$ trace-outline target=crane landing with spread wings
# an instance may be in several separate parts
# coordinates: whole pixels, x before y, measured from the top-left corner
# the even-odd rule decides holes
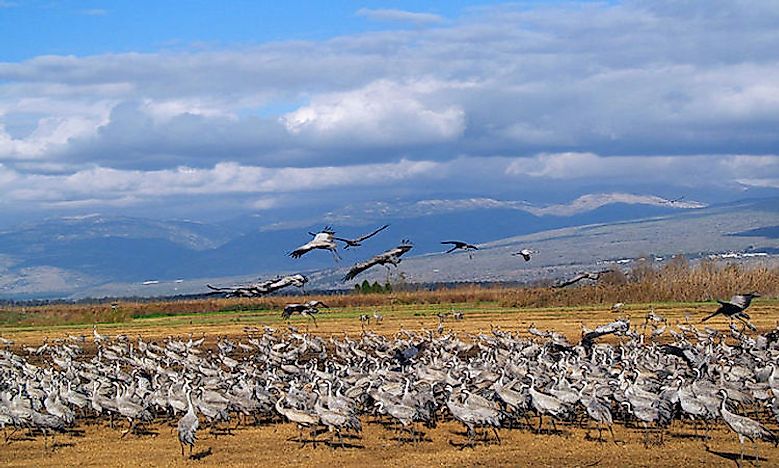
[[[316,234],[310,233],[314,235],[313,239],[307,243],[297,248],[288,255],[294,258],[299,258],[310,251],[318,249],[326,250],[330,250],[337,262],[340,258],[337,252],[337,245],[334,239],[334,235],[335,233],[330,226],[326,226],[323,230]]]
[[[212,290],[211,295],[216,294],[223,294],[227,297],[256,297],[265,295],[290,286],[301,288],[308,282],[308,278],[301,274],[296,274],[276,278],[246,285],[227,287],[217,287],[207,284],[207,287]]]
[[[391,265],[397,266],[402,261],[400,257],[413,248],[413,245],[410,241],[404,240],[401,244],[394,248],[386,251],[373,257],[367,261],[355,264],[347,273],[342,280],[347,281],[353,279],[361,273],[376,265],[382,265],[386,266]]]

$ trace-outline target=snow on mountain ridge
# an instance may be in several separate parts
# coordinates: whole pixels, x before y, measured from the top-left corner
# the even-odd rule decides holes
[[[504,209],[524,211],[537,216],[570,216],[594,210],[615,203],[651,205],[679,209],[694,209],[703,208],[708,205],[695,201],[687,201],[683,200],[673,201],[654,195],[644,195],[625,193],[597,193],[582,195],[569,203],[540,206],[525,201],[507,200],[499,200],[491,198],[437,199],[420,200],[415,202],[392,204],[385,202],[375,202],[354,206],[348,206],[341,210],[327,213],[325,217],[327,222],[336,223],[352,222],[361,218],[402,217],[406,218],[479,209]]]

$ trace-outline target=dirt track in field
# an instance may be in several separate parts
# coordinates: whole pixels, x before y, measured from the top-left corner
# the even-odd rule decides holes
[[[588,440],[584,429],[561,425],[562,435],[538,434],[526,429],[500,430],[502,444],[480,444],[472,448],[460,448],[465,439],[462,426],[448,422],[432,430],[425,429],[425,441],[415,444],[399,444],[392,429],[364,418],[362,438],[346,440],[351,447],[334,449],[325,445],[300,447],[298,443],[286,440],[298,436],[294,425],[277,422],[241,426],[231,435],[220,435],[216,438],[206,429],[201,429],[193,460],[182,458],[174,428],[167,425],[151,424],[146,434],[132,434],[120,440],[121,431],[126,425],[113,429],[102,425],[79,424],[76,433],[55,436],[55,450],[45,451],[42,436],[29,437],[22,431],[16,433],[8,444],[0,445],[0,465],[5,466],[272,466],[588,466],[735,466],[739,453],[738,437],[721,424],[711,431],[711,439],[705,444],[691,424],[676,421],[666,436],[664,445],[644,447],[642,429],[614,425],[619,445]],[[620,315],[603,308],[561,309],[502,309],[490,304],[472,305],[454,306],[465,313],[465,321],[445,321],[445,327],[460,334],[488,332],[491,326],[524,333],[531,323],[542,329],[553,329],[563,332],[573,340],[578,339],[581,323],[590,328],[623,315],[630,315],[633,326],[639,329],[650,306],[628,305]],[[220,334],[240,338],[245,326],[270,325],[282,330],[287,326],[273,314],[236,313],[216,316],[167,317],[99,327],[100,333],[163,338],[169,335],[206,334],[210,341]],[[449,310],[449,306],[411,306],[379,309],[386,316],[383,325],[367,327],[379,333],[393,334],[401,328],[434,330],[438,322],[435,313]],[[357,316],[375,309],[332,310],[319,318],[317,328],[311,323],[308,330],[319,335],[360,334],[361,328]],[[18,341],[14,347],[39,344],[45,336],[51,340],[71,335],[92,335],[91,325],[50,330],[0,330],[0,335]],[[712,304],[655,305],[655,312],[668,318],[671,326],[684,319],[686,313],[697,326],[701,316],[714,309]],[[767,301],[755,303],[749,311],[761,332],[775,327],[779,304]],[[762,442],[759,446],[762,466],[779,466],[779,450]],[[727,319],[717,318],[707,323],[714,328],[727,330]],[[292,322],[303,331],[307,320],[298,318]],[[747,454],[754,454],[752,444],[746,444]],[[319,438],[325,441],[330,435],[322,433]],[[776,424],[769,422],[770,428],[779,431]]]

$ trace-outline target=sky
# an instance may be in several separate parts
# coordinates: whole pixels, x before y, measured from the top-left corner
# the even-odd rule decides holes
[[[480,197],[552,204],[590,193],[624,192],[672,197],[687,196],[707,203],[779,194],[779,4],[774,0],[641,0],[598,2],[428,2],[422,10],[416,2],[297,1],[279,2],[36,1],[0,0],[0,225],[20,219],[100,212],[209,219],[245,213],[294,215],[315,209],[330,210],[348,203]]]

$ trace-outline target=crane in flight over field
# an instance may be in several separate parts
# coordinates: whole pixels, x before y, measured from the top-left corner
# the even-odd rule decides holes
[[[386,251],[373,257],[367,261],[355,264],[346,274],[343,279],[345,282],[355,278],[358,275],[368,269],[376,265],[384,265],[388,267],[389,264],[396,266],[400,263],[401,259],[400,257],[413,248],[413,244],[410,241],[404,240],[401,244],[394,248]]]
[[[567,286],[571,285],[583,280],[589,280],[598,281],[601,275],[612,272],[612,270],[608,269],[591,272],[583,272],[578,274],[570,279],[559,282],[552,287],[557,288],[563,288]]]
[[[313,250],[320,249],[331,251],[336,261],[340,260],[337,251],[337,245],[334,239],[334,235],[335,233],[330,226],[326,226],[321,232],[315,234],[311,233],[314,237],[311,241],[297,248],[289,254],[293,258],[300,258],[305,254]]]
[[[515,256],[522,256],[525,261],[529,261],[531,259],[531,255],[536,253],[535,251],[528,249],[523,249],[518,252],[513,253],[510,255]]]
[[[751,293],[733,295],[729,302],[718,300],[716,301],[721,305],[715,312],[705,317],[700,321],[704,322],[720,314],[728,317],[731,321],[735,318],[741,321],[753,331],[757,329],[749,322],[750,316],[744,312],[750,305],[753,298],[760,297],[760,295],[755,292]]]
[[[282,313],[282,319],[289,320],[293,314],[297,314],[304,316],[313,320],[315,325],[317,324],[315,315],[319,313],[319,307],[329,308],[327,305],[320,301],[316,300],[312,300],[302,304],[295,303],[286,305]]]
[[[355,239],[348,239],[344,238],[334,237],[335,240],[340,241],[345,243],[344,249],[348,249],[350,247],[358,247],[362,245],[362,242],[372,237],[388,227],[389,227],[389,224],[386,224],[365,235],[359,237]]]
[[[223,294],[227,297],[258,297],[291,286],[302,288],[308,282],[308,278],[301,274],[295,274],[269,280],[261,281],[247,285],[234,286],[230,287],[216,287],[209,284],[205,285],[213,291],[207,295],[219,294]]]
[[[457,250],[463,250],[469,252],[469,258],[472,258],[472,250],[478,250],[478,246],[461,241],[451,240],[449,241],[442,241],[441,244],[447,245],[452,245],[452,247],[444,253],[446,254],[451,253]]]

